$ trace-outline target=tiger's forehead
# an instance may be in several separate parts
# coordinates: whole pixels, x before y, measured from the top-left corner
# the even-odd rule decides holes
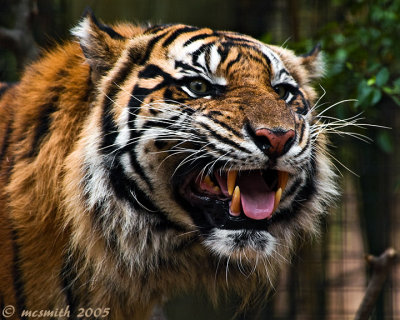
[[[180,68],[182,73],[189,76],[195,76],[199,74],[207,78],[211,81],[223,85],[228,81],[223,77],[217,74],[217,69],[225,63],[225,66],[235,63],[246,63],[249,61],[258,61],[260,66],[265,68],[265,72],[269,73],[271,85],[286,83],[297,87],[297,83],[285,66],[278,54],[267,45],[249,36],[237,33],[226,31],[217,31],[207,28],[200,28],[184,25],[166,25],[150,28],[147,32],[156,34],[160,39],[161,46],[167,51],[167,58],[174,62],[177,67]]]

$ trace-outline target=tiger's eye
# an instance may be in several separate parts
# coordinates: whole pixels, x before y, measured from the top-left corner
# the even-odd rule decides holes
[[[289,90],[284,86],[282,85],[278,85],[274,87],[275,92],[277,93],[280,99],[286,100],[288,96],[289,92]]]
[[[208,89],[209,90],[208,86],[206,82],[201,80],[195,80],[191,82],[190,81],[189,87],[194,93],[203,94],[207,93]]]

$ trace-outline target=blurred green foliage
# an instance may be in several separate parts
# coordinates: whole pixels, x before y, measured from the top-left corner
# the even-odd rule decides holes
[[[342,119],[350,117],[361,112],[369,123],[376,123],[390,126],[390,122],[383,121],[381,115],[382,102],[388,98],[400,107],[400,0],[382,0],[378,1],[368,0],[335,0],[337,20],[326,24],[314,37],[299,42],[294,46],[297,52],[304,52],[312,47],[317,42],[321,42],[328,68],[326,76],[321,83],[326,93],[324,100],[330,103],[348,99],[355,99],[354,103],[346,103],[340,104],[333,109],[331,114]],[[376,130],[373,138],[382,151],[389,153],[393,151],[393,145],[390,131],[384,130]]]
[[[332,95],[337,96],[355,96],[358,100],[354,105],[355,109],[367,111],[369,116],[375,115],[374,109],[384,96],[388,96],[400,106],[400,47],[399,43],[400,29],[400,0],[382,0],[378,1],[360,0],[356,1],[340,0],[342,6],[347,9],[342,21],[328,23],[321,31],[323,46],[328,54],[328,58],[331,62],[326,85]],[[350,81],[359,84],[355,87],[349,85]]]
[[[354,97],[358,100],[353,104],[351,109],[344,106],[337,108],[337,117],[349,116],[349,111],[354,113],[362,111],[369,122],[381,123],[380,110],[382,101],[386,98],[392,99],[400,107],[400,47],[399,43],[400,37],[400,0],[384,0],[378,1],[360,0],[356,1],[338,0],[346,10],[346,14],[341,20],[327,24],[321,32],[323,47],[327,54],[328,62],[330,66],[324,85],[329,97],[336,97],[340,100]],[[381,150],[390,154],[393,150],[392,136],[387,130],[378,130],[374,138]]]

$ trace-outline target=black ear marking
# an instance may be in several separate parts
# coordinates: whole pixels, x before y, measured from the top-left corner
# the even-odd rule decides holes
[[[100,23],[94,14],[93,10],[88,6],[87,6],[84,11],[82,15],[82,18],[90,17],[90,18],[97,27],[102,31],[106,33],[112,38],[117,40],[121,40],[125,39],[123,36],[118,33],[113,29],[110,26]]]
[[[301,55],[301,56],[305,58],[308,57],[314,56],[318,54],[321,50],[322,48],[321,43],[317,43],[308,53]]]
[[[311,51],[301,56],[300,57],[301,64],[308,72],[308,76],[310,80],[313,80],[321,78],[324,75],[325,65],[323,57],[323,54],[321,50],[321,44],[319,43],[311,49]]]

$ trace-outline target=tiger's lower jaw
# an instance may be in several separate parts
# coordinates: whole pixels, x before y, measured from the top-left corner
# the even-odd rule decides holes
[[[212,252],[219,257],[229,257],[230,259],[242,261],[245,260],[252,265],[261,257],[266,258],[272,258],[276,252],[276,248],[278,245],[278,240],[267,231],[234,230],[213,229],[207,236],[204,241],[204,245]]]

